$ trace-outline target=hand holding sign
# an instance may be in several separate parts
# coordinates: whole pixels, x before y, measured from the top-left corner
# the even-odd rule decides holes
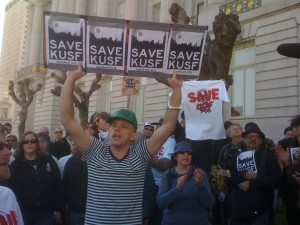
[[[175,69],[173,72],[172,78],[167,78],[167,80],[170,86],[173,90],[177,88],[181,88],[182,86],[183,80],[177,79],[177,73]]]
[[[247,180],[255,179],[257,177],[257,173],[255,172],[248,171],[244,174],[244,178]]]
[[[77,70],[72,71],[68,71],[67,73],[67,77],[70,78],[74,79],[75,81],[81,78],[87,74],[87,73],[83,71],[83,68],[82,63],[79,63],[77,66]]]
[[[248,191],[249,189],[249,181],[245,181],[239,184],[239,188],[244,191]]]

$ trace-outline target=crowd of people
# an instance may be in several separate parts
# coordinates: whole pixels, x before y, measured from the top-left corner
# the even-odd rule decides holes
[[[143,130],[139,131],[137,120],[134,113],[125,109],[118,110],[112,114],[106,112],[94,113],[84,128],[74,118],[72,95],[75,82],[85,75],[80,65],[76,71],[69,72],[61,94],[60,112],[62,125],[65,129],[65,137],[63,128],[57,127],[52,135],[46,127],[42,127],[38,132],[28,131],[18,137],[11,133],[11,124],[0,125],[0,224],[29,225],[49,225],[64,224],[68,225],[101,224],[186,225],[275,225],[275,202],[282,198],[288,225],[300,225],[300,153],[298,149],[300,140],[300,115],[291,118],[290,126],[284,129],[284,138],[276,145],[272,140],[268,139],[257,124],[252,122],[246,124],[244,131],[240,124],[226,121],[224,127],[227,137],[221,140],[189,140],[185,135],[186,123],[185,116],[181,108],[181,91],[182,81],[177,79],[175,72],[168,82],[173,91],[165,117],[156,122],[149,121],[144,124]]]

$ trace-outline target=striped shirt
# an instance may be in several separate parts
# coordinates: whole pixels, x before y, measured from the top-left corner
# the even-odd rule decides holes
[[[144,181],[145,174],[147,166],[150,162],[151,156],[148,151],[145,140],[142,142],[130,149],[129,153],[124,159],[120,160],[116,159],[112,154],[110,150],[109,143],[104,144],[96,139],[93,139],[91,144],[84,154],[87,160],[88,170],[88,180],[87,203],[85,222],[88,225],[122,225],[138,225],[142,224],[142,205]]]

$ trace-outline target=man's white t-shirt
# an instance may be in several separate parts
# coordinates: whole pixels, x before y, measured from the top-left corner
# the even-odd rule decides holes
[[[226,89],[223,81],[219,80],[212,80],[208,81],[189,81],[183,82],[182,91],[182,104],[185,115],[186,129],[186,138],[193,140],[204,140],[211,139],[215,140],[222,139],[226,137],[225,131],[223,123],[223,115],[222,111],[223,101],[229,102],[228,97]]]
[[[23,219],[22,216],[19,205],[14,194],[10,189],[6,187],[0,186],[0,224],[2,224],[1,221],[3,221],[5,225],[6,224],[13,225],[24,225]]]

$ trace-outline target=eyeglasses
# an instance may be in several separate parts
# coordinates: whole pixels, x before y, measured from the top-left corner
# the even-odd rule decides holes
[[[18,140],[12,139],[6,139],[6,142],[16,142]]]
[[[241,130],[241,128],[237,127],[233,127],[235,128],[231,128],[230,130]]]
[[[247,135],[246,138],[249,139],[253,139],[257,140],[261,138],[259,135]]]
[[[25,140],[21,143],[26,144],[32,143],[33,144],[37,143],[37,140],[33,139],[31,140]]]
[[[179,152],[179,154],[183,154],[192,155],[192,152]]]
[[[153,128],[149,128],[147,127],[143,129],[146,129],[144,130],[154,131],[154,129]]]
[[[62,131],[56,131],[53,133],[62,133]]]
[[[3,150],[6,146],[6,148],[10,148],[9,147],[6,143],[0,142],[0,150]]]

